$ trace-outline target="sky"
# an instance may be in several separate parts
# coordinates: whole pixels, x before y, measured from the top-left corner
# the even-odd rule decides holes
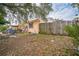
[[[72,19],[76,16],[74,15],[78,13],[78,9],[77,8],[73,8],[70,3],[53,3],[53,6],[52,7],[54,11],[50,13],[48,17],[52,17],[57,19],[70,20],[74,20]]]
[[[52,8],[53,8],[53,12],[49,12],[51,13],[47,16],[50,17],[51,17],[55,19],[59,19],[62,20],[60,19],[67,20],[73,20],[75,16],[78,12],[78,9],[77,8],[73,8],[70,3],[53,3]],[[38,2],[37,5],[39,6]]]

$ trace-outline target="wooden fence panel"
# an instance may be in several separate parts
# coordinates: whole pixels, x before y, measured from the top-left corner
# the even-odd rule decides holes
[[[60,21],[54,21],[56,22],[48,23],[41,23],[40,26],[39,30],[40,28],[40,33],[49,34],[56,34],[59,35],[57,34],[62,35],[67,35],[67,34],[64,29],[65,26],[67,25],[71,25],[72,23],[73,22]]]

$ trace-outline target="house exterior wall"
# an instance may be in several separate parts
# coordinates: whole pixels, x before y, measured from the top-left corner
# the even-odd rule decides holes
[[[40,22],[36,21],[38,22],[33,22],[33,27],[31,28],[30,29],[28,25],[28,32],[35,33],[39,33],[39,26]]]

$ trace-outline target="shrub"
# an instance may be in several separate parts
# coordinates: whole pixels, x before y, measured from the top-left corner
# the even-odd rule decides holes
[[[69,25],[65,27],[65,31],[67,32],[70,37],[72,37],[76,45],[79,45],[79,25],[75,24],[71,25]]]
[[[0,32],[5,32],[3,31],[7,30],[8,26],[0,25]]]
[[[9,22],[5,20],[3,16],[0,16],[0,32],[4,32],[7,28],[9,26],[5,26],[6,23],[10,23]]]
[[[65,27],[65,31],[69,34],[67,35],[73,38],[73,42],[76,48],[75,54],[78,55],[79,55],[79,25],[77,24],[72,24],[74,25],[69,25]],[[76,52],[77,50],[77,54]]]
[[[0,25],[3,25],[7,23],[11,23],[7,21],[3,18],[5,17],[0,16]]]

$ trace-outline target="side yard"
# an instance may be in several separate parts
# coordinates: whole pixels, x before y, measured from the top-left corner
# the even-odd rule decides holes
[[[44,56],[61,55],[73,55],[73,51],[71,50],[66,51],[67,49],[71,49],[75,47],[74,46],[70,37],[64,36],[51,35],[37,34],[39,35],[28,34],[23,33],[15,35],[18,37],[13,38],[5,39],[3,43],[0,43],[0,55],[13,55],[11,56],[17,55],[18,57],[18,55],[22,56],[26,55],[33,56],[41,56],[39,55]]]

